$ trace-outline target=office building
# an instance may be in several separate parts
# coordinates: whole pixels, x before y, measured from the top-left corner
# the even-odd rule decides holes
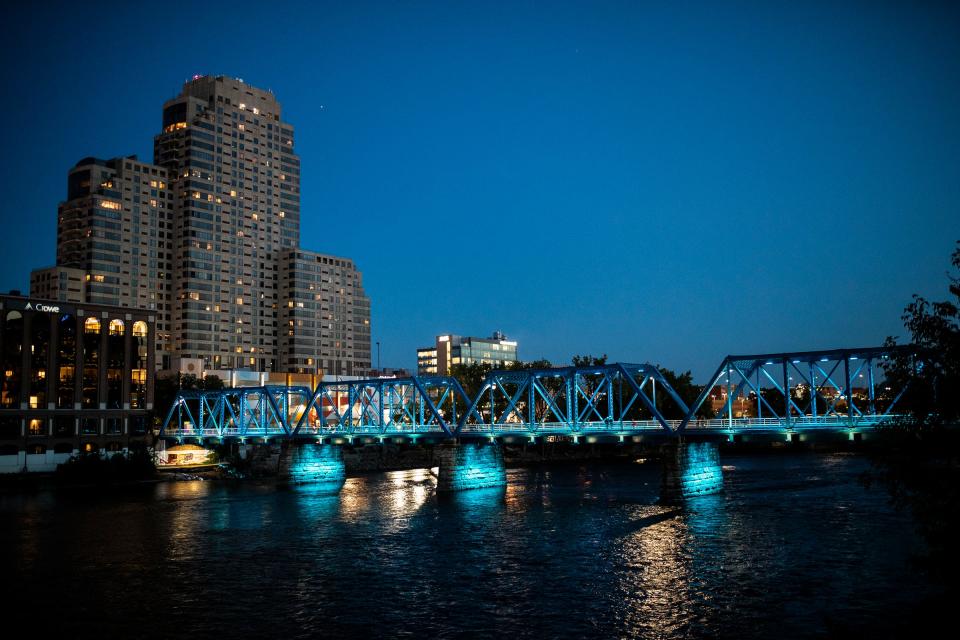
[[[311,373],[322,371],[330,375],[366,375],[370,368],[370,302],[363,289],[362,277],[352,260],[298,249],[285,256],[287,272],[282,280],[281,297],[286,303],[280,308],[281,352],[280,360],[282,370],[294,373]]]
[[[67,174],[67,199],[58,206],[56,266],[31,272],[31,296],[64,301],[120,306],[154,311],[157,318],[157,348],[160,366],[169,366],[172,346],[170,340],[171,318],[169,309],[173,242],[172,224],[172,194],[165,169],[139,161],[133,156],[103,160],[92,157],[81,159]]]
[[[70,304],[61,301],[0,294],[0,472],[53,471],[57,465],[79,451],[121,451],[142,446],[148,432],[147,413],[153,408],[155,313],[147,310],[84,303]]]
[[[449,334],[437,336],[434,345],[417,349],[418,375],[448,375],[453,365],[481,363],[490,365],[494,369],[506,367],[517,360],[517,342],[508,340],[498,330],[490,338],[464,337]]]
[[[59,300],[136,307],[156,312],[158,367],[185,371],[187,366],[209,370],[308,373],[365,373],[370,367],[370,306],[362,287],[362,279],[352,260],[300,249],[300,161],[294,150],[294,127],[282,119],[281,106],[273,94],[225,76],[196,76],[184,84],[180,94],[163,104],[161,131],[154,137],[154,164],[141,163],[134,157],[81,160],[68,174],[67,200],[59,206],[57,266],[34,271],[31,277],[31,295],[46,294]]]

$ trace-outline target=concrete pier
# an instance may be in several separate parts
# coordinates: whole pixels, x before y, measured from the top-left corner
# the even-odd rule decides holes
[[[327,490],[331,493],[338,493],[346,481],[345,466],[341,447],[335,445],[306,443],[288,446],[280,456],[279,478],[291,484],[314,484],[318,490]]]
[[[719,493],[723,487],[723,479],[717,444],[712,442],[692,442],[666,445],[663,450],[663,470],[661,490],[661,502],[667,504],[675,504],[692,497]]]
[[[437,491],[443,493],[482,488],[501,487],[506,486],[506,477],[502,449],[498,443],[463,443],[445,445],[438,447],[439,470]]]

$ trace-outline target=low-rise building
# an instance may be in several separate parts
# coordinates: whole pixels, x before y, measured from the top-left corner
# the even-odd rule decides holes
[[[0,304],[0,472],[51,471],[77,452],[116,452],[144,446],[149,430],[148,413],[152,408],[155,365],[155,313],[146,310],[7,295],[1,295]]]
[[[477,363],[490,364],[494,369],[508,366],[517,360],[517,342],[508,340],[505,335],[498,331],[488,338],[466,337],[451,334],[436,336],[434,346],[419,348],[417,352],[417,370],[419,375],[448,375],[452,366],[460,364],[467,365]]]

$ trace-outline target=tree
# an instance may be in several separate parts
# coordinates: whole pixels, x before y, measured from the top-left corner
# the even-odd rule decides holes
[[[951,263],[958,275],[948,274],[948,289],[954,300],[931,302],[916,294],[902,316],[905,328],[911,333],[911,349],[903,351],[891,358],[886,368],[887,381],[892,388],[904,390],[899,407],[907,412],[908,419],[900,421],[899,426],[916,433],[938,430],[948,425],[956,425],[960,420],[960,276],[960,241],[951,257]],[[886,345],[895,346],[895,338],[889,337]]]
[[[603,354],[602,356],[598,357],[590,355],[574,355],[572,359],[572,365],[575,367],[587,367],[602,366],[607,363],[607,355]]]
[[[954,300],[931,303],[916,294],[901,317],[911,336],[910,348],[897,353],[886,367],[888,386],[904,390],[901,408],[907,411],[907,417],[893,423],[891,433],[901,436],[893,446],[875,455],[873,470],[865,476],[866,483],[878,482],[887,488],[896,506],[910,509],[929,548],[928,567],[934,575],[943,579],[949,587],[956,589],[955,578],[960,567],[960,554],[955,543],[960,536],[960,446],[956,429],[960,424],[960,284],[957,276],[948,274],[948,289]],[[953,268],[960,271],[960,241],[950,258]],[[888,337],[888,345],[896,342]]]
[[[693,406],[702,390],[703,386],[694,384],[692,374],[689,370],[679,374],[670,369],[657,365],[658,369],[665,379],[687,406],[689,408]],[[665,391],[657,394],[656,403],[657,408],[667,420],[677,420],[686,417],[682,410]],[[703,404],[698,410],[696,417],[712,418],[713,416],[708,399]]]
[[[154,390],[154,400],[153,419],[155,426],[164,419],[180,390],[219,390],[224,388],[224,381],[216,375],[208,375],[201,379],[192,374],[185,374],[175,373],[164,376],[159,376],[155,379]]]
[[[457,379],[463,388],[468,398],[468,402],[473,400],[481,388],[484,378],[493,368],[490,363],[473,362],[468,364],[454,364],[450,368],[449,374]]]

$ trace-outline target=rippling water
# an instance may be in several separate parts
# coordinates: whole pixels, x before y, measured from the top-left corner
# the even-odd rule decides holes
[[[912,607],[933,592],[911,564],[911,554],[922,550],[907,516],[892,511],[882,490],[865,490],[856,480],[868,463],[857,457],[807,454],[725,458],[726,491],[722,495],[699,498],[683,510],[656,506],[660,470],[653,464],[592,464],[509,470],[507,491],[473,491],[437,499],[434,478],[426,469],[350,478],[339,496],[247,484],[228,486],[207,482],[168,483],[96,496],[77,490],[0,497],[5,583],[16,588],[4,606],[49,628],[87,635],[155,637],[201,636],[244,637],[376,636],[463,637],[796,637],[858,633],[889,635],[905,628]]]

